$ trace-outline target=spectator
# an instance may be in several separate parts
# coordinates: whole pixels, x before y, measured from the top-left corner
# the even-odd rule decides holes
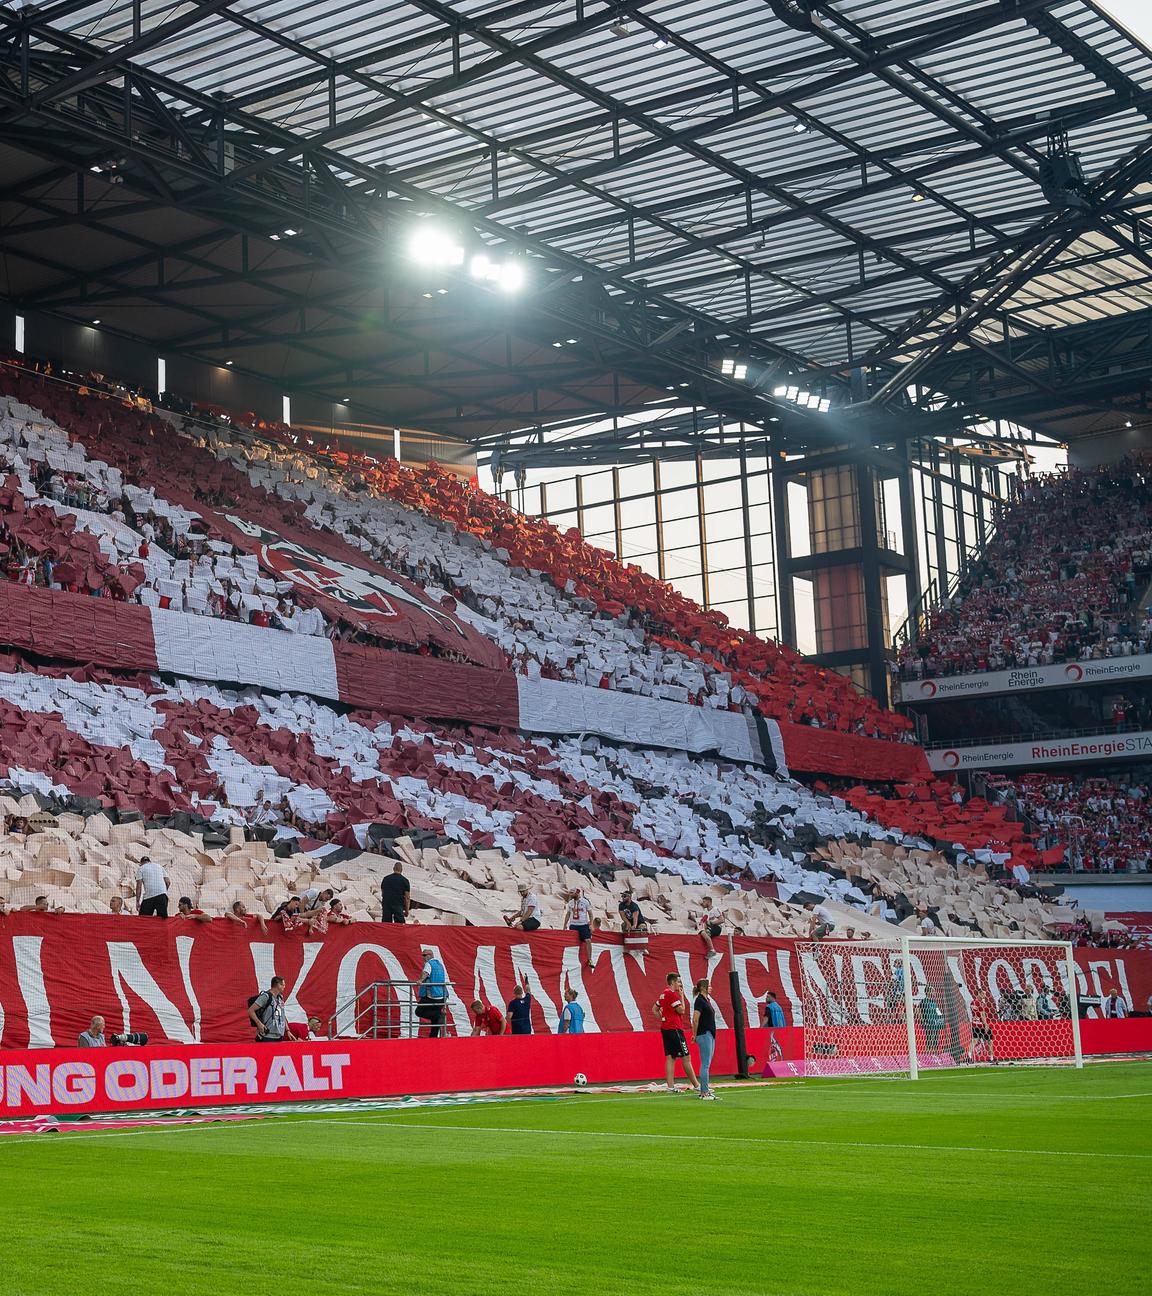
[[[1123,1019],[1129,1015],[1129,1006],[1125,998],[1114,989],[1101,1001],[1101,1015],[1106,1019]]]
[[[521,984],[516,984],[514,988],[513,998],[509,1001],[507,1015],[508,1026],[511,1034],[516,1035],[529,1035],[533,1033],[531,1016],[532,1010],[532,997]]]
[[[918,934],[922,936],[933,936],[938,934],[938,928],[934,919],[929,913],[925,906],[918,906],[916,910],[916,925]]]
[[[349,925],[354,921],[350,915],[345,911],[342,901],[334,897],[329,904],[328,922],[340,926]]]
[[[583,1008],[578,1001],[577,992],[569,986],[564,993],[565,1002],[560,1015],[559,1028],[559,1034],[583,1034],[585,1014]]]
[[[423,946],[421,950],[424,962],[417,990],[417,1000],[416,1015],[422,1024],[429,1027],[429,1038],[443,1037],[448,990],[446,970],[432,947]]]
[[[267,934],[267,925],[263,916],[250,914],[242,901],[236,899],[224,916],[228,919],[248,930],[254,923],[258,925],[262,934]]]
[[[77,1047],[104,1047],[108,1044],[105,1035],[105,1020],[103,1016],[97,1015],[92,1017],[88,1029],[80,1033],[77,1040]]]
[[[411,896],[410,881],[403,875],[403,863],[399,859],[394,863],[392,873],[383,878],[381,884],[382,906],[383,913],[382,920],[386,923],[405,923],[410,912]]]
[[[775,991],[768,991],[763,1006],[764,1027],[775,1029],[784,1028],[787,1024],[785,1013],[779,1002]]]
[[[717,1096],[711,1090],[709,1084],[709,1074],[716,1041],[717,1009],[710,993],[710,981],[706,977],[694,984],[693,1029],[700,1057],[699,1088],[700,1098],[707,1100],[715,1100]]]
[[[527,933],[537,930],[541,927],[540,914],[541,910],[538,897],[531,889],[527,883],[522,883],[517,887],[521,900],[520,909],[514,914],[504,914],[504,922],[511,927],[518,928]]]
[[[306,1039],[309,1041],[321,1041],[325,1040],[329,1037],[322,1033],[322,1023],[320,1018],[313,1015],[308,1018]]]
[[[497,1036],[505,1034],[507,1029],[505,1014],[498,1007],[485,1005],[481,1000],[474,1000],[471,1005],[472,1036],[488,1035]]]
[[[808,936],[810,940],[820,940],[832,934],[835,929],[835,920],[831,912],[822,905],[817,905],[813,902],[807,902],[803,907],[810,914]]]
[[[722,921],[718,912],[713,909],[711,896],[706,895],[700,900],[701,910],[697,922],[697,929],[705,948],[706,955],[711,958],[715,953],[714,940],[722,934]]]
[[[248,1016],[256,1031],[256,1041],[267,1043],[283,1042],[286,1032],[286,1019],[283,993],[285,985],[284,977],[273,976],[268,989],[253,997],[248,1003]]]
[[[1057,1015],[1057,1007],[1049,986],[1046,982],[1041,988],[1036,997],[1036,1014],[1037,1020],[1046,1021],[1055,1019]]]
[[[633,892],[629,890],[624,892],[618,908],[622,926],[623,933],[642,933],[647,934],[651,928],[650,920],[643,915],[638,904],[635,902]]]
[[[581,888],[577,887],[571,893],[566,907],[565,918],[565,925],[567,929],[576,933],[578,937],[581,960],[586,968],[592,969],[592,950],[591,907]]]
[[[136,871],[136,900],[137,910],[140,916],[157,916],[163,918],[168,918],[169,899],[167,891],[171,881],[160,866],[145,855]]]
[[[127,916],[124,898],[118,895],[114,895],[109,902],[109,910],[111,915],[116,916]]]
[[[204,923],[212,922],[212,918],[201,909],[193,906],[191,898],[185,896],[178,899],[178,906],[177,917],[185,920]]]
[[[47,895],[40,895],[35,897],[34,902],[29,905],[22,906],[19,912],[32,912],[44,914],[61,914],[65,912],[63,907],[54,907],[50,906]]]

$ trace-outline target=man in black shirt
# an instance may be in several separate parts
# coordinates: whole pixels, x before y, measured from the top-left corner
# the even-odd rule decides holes
[[[627,934],[632,933],[649,933],[651,924],[650,920],[643,915],[638,904],[634,900],[633,893],[630,889],[624,893],[618,908],[623,932]]]
[[[406,923],[410,908],[410,882],[403,874],[403,866],[400,860],[394,864],[393,872],[382,880],[381,887],[383,914],[382,921],[386,923]]]

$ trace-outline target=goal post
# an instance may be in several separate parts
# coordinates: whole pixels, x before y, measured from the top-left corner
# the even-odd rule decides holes
[[[1068,942],[916,936],[895,932],[892,937],[857,941],[830,939],[797,944],[805,1074],[826,1076],[865,1073],[906,1073],[915,1080],[921,1071],[1003,1063],[1058,1063],[1082,1066],[1076,967]]]

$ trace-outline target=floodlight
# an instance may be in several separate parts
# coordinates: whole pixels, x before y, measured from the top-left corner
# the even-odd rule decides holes
[[[418,263],[430,267],[458,267],[463,265],[465,256],[464,248],[449,234],[443,230],[435,227],[420,227],[413,232],[408,245],[408,251],[411,258]]]

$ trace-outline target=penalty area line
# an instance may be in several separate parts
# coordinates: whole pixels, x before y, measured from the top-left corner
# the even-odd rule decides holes
[[[456,1134],[471,1133],[516,1134],[565,1138],[599,1138],[638,1141],[728,1143],[771,1146],[845,1148],[875,1151],[892,1151],[961,1152],[987,1154],[1152,1161],[1152,1154],[993,1147],[966,1145],[870,1142],[839,1140],[762,1138],[708,1134],[697,1135],[583,1130],[578,1131],[520,1127],[493,1127],[462,1125],[446,1125],[422,1122],[321,1119],[309,1123],[444,1132]]]

